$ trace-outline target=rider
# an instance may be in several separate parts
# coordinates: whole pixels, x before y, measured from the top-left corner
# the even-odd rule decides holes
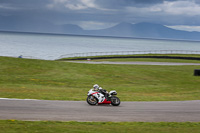
[[[93,89],[94,91],[98,91],[99,90],[99,86],[100,85],[97,84],[93,85]]]
[[[99,87],[99,92],[103,94],[106,98],[109,98],[110,96],[107,90],[106,90],[101,87]]]
[[[110,97],[110,96],[107,90],[106,90],[101,87],[100,88],[98,84],[96,84],[92,87],[95,88],[92,90],[97,91],[103,94],[106,98]]]

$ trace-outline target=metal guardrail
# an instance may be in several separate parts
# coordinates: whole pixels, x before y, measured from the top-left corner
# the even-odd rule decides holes
[[[84,57],[95,56],[116,55],[132,55],[149,54],[200,54],[200,51],[184,50],[153,50],[149,51],[121,51],[105,52],[95,52],[79,53],[75,53],[62,55],[59,57],[55,59],[54,57],[54,60],[65,58],[74,57]],[[41,58],[30,56],[25,56],[23,54],[21,58],[34,59],[41,59]],[[6,56],[8,57],[12,57],[14,56]],[[20,58],[19,56],[17,57],[14,58]],[[44,58],[43,60],[45,60]]]
[[[145,54],[200,54],[200,51],[183,50],[182,50],[153,50],[149,51],[122,51],[106,52],[93,52],[81,53],[77,53],[69,54],[61,55],[58,59],[73,57],[81,57],[96,56],[112,55],[130,55]]]

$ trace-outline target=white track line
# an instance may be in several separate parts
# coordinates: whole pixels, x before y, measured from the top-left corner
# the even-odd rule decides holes
[[[0,100],[30,100],[28,101],[35,100],[39,100],[37,99],[23,99],[11,98],[0,98]]]

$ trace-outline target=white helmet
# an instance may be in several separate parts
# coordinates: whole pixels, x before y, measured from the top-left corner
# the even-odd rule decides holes
[[[99,85],[98,84],[94,84],[96,85],[93,85],[94,90],[98,90],[99,89]]]
[[[103,87],[99,87],[99,90],[103,89],[101,88]]]

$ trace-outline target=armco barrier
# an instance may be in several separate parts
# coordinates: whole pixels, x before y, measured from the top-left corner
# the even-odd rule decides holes
[[[149,54],[200,54],[200,51],[183,50],[182,50],[153,50],[149,51],[122,51],[106,52],[93,52],[81,53],[77,53],[69,54],[61,55],[58,59],[73,57],[82,57],[97,56],[113,55],[134,55]]]

